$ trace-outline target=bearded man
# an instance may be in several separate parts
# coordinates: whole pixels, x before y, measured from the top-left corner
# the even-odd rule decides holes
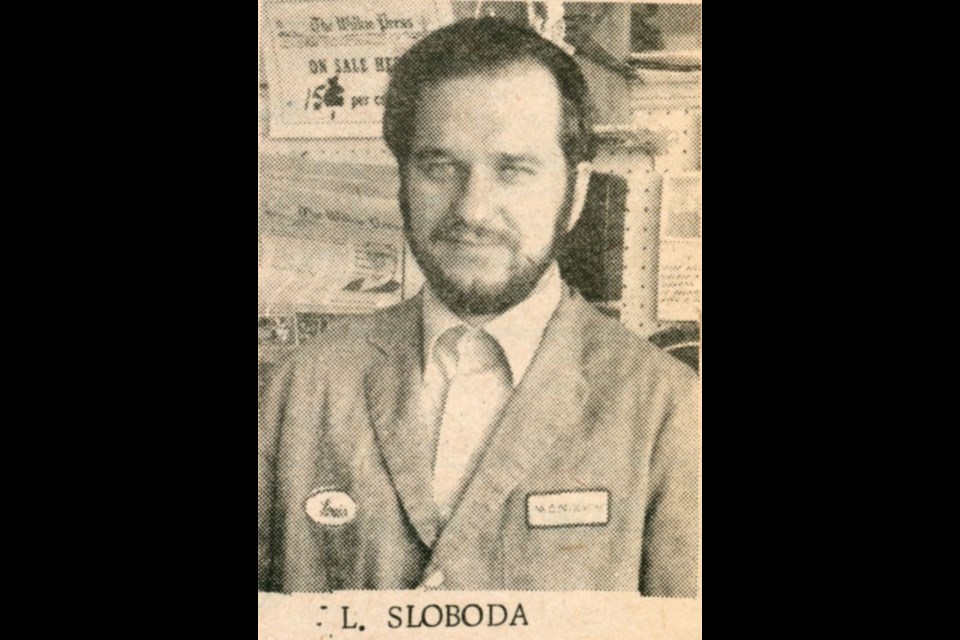
[[[562,280],[556,260],[563,237],[579,220],[591,174],[592,147],[587,85],[575,59],[534,32],[498,19],[463,20],[429,35],[396,62],[387,96],[383,133],[401,171],[400,203],[407,240],[427,282],[421,294],[389,310],[337,325],[282,366],[260,409],[258,436],[258,591],[313,592],[345,589],[536,590],[638,590],[647,596],[690,597],[697,595],[699,442],[692,372],[595,310]]]

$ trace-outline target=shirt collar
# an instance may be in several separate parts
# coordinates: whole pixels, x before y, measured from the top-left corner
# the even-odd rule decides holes
[[[532,294],[516,306],[479,327],[491,335],[497,341],[507,357],[515,385],[519,384],[533,360],[540,345],[547,326],[559,305],[563,294],[563,285],[558,266],[555,262],[543,276]],[[423,354],[425,366],[429,367],[434,361],[432,355],[437,341],[447,330],[467,324],[440,301],[427,284],[424,288],[424,333]]]

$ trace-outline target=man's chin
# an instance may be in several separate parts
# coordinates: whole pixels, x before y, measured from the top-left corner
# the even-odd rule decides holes
[[[491,280],[488,273],[485,278],[474,277],[470,278],[459,277],[455,274],[430,274],[427,278],[433,292],[453,311],[459,315],[480,316],[499,315],[519,304],[531,294],[542,276],[542,272],[538,274],[529,273],[522,277],[504,278],[500,280]]]
[[[448,286],[463,292],[489,296],[495,295],[499,292],[504,292],[510,285],[510,275],[504,275],[492,268],[445,270],[442,278]]]
[[[453,256],[438,252],[420,251],[416,243],[411,242],[411,248],[422,272],[434,293],[447,307],[460,316],[486,316],[499,315],[519,304],[533,292],[543,275],[556,258],[555,248],[540,261],[524,263],[522,267],[511,252],[509,256],[489,256],[485,259],[466,259],[463,253]]]

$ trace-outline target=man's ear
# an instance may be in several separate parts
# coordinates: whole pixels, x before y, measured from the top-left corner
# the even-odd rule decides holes
[[[571,231],[577,224],[582,214],[585,205],[593,169],[592,163],[586,162],[577,165],[572,200],[571,216],[567,231]]]

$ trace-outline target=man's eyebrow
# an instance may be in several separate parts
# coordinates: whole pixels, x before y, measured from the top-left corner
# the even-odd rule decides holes
[[[502,154],[498,156],[498,160],[502,163],[507,164],[525,164],[537,166],[543,166],[543,161],[537,156],[529,154]]]

